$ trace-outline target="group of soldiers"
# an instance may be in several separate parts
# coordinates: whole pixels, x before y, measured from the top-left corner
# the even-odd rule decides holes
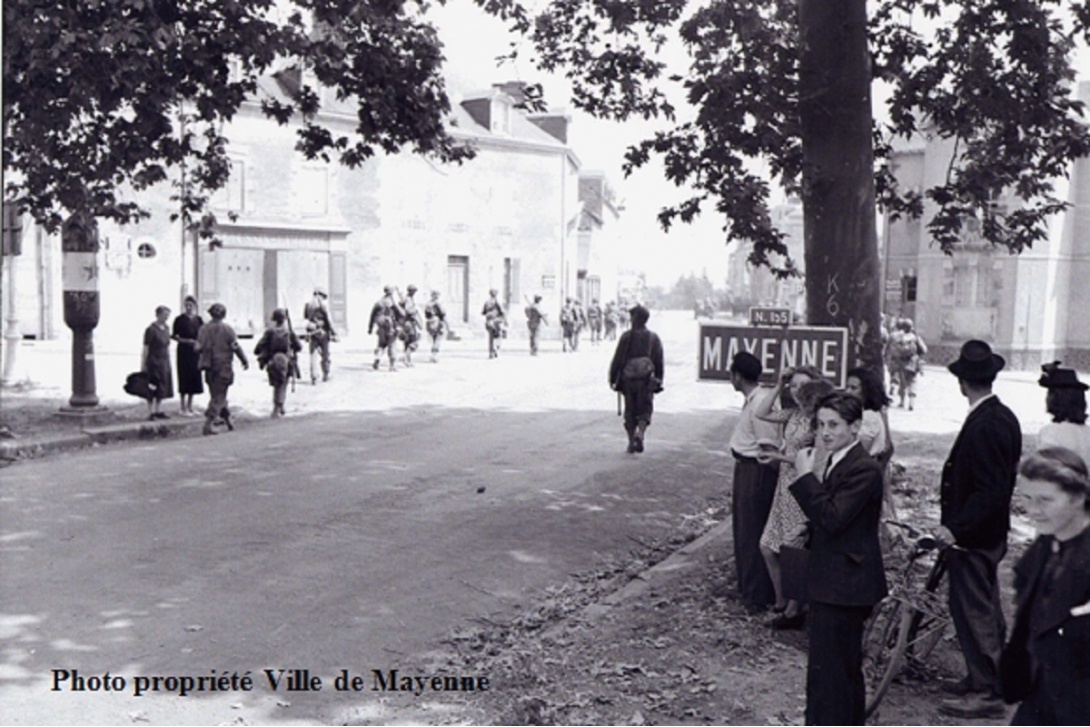
[[[421,310],[415,298],[418,288],[410,283],[403,296],[396,286],[385,285],[382,297],[372,307],[367,333],[377,335],[372,369],[379,370],[384,353],[388,359],[390,371],[396,371],[397,345],[401,344],[404,362],[407,367],[413,366],[412,356],[418,348],[425,331],[431,340],[431,362],[437,362],[440,348],[440,342],[449,328],[446,318],[446,311],[441,302],[439,291],[432,291],[429,302]]]
[[[577,299],[568,296],[561,311],[560,318],[563,336],[562,348],[564,352],[574,352],[578,350],[581,331],[587,327],[590,332],[590,341],[594,346],[602,342],[604,333],[604,340],[616,340],[618,329],[622,331],[627,330],[630,324],[627,306],[609,301],[604,306],[600,305],[598,299],[594,298],[589,306],[584,310],[582,303]]]

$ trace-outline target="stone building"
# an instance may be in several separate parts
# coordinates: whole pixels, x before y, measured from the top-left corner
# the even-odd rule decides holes
[[[1015,369],[1034,370],[1041,364],[1058,359],[1081,370],[1090,370],[1090,325],[1074,312],[1090,309],[1090,244],[1090,157],[1073,163],[1069,178],[1057,181],[1057,196],[1070,202],[1067,212],[1052,219],[1047,239],[1016,256],[981,239],[978,220],[967,220],[960,245],[948,256],[927,235],[927,221],[936,213],[933,204],[927,201],[922,219],[897,221],[887,224],[888,254],[885,260],[885,312],[911,318],[931,350],[929,358],[937,362],[954,359],[962,341],[973,337],[988,341]],[[946,176],[953,150],[953,141],[922,137],[900,145],[894,153],[895,173],[901,185],[922,190],[940,183]],[[1090,102],[1090,83],[1083,82],[1078,89],[1080,98]],[[1010,197],[998,204],[1012,206],[1018,201]]]
[[[432,290],[439,291],[457,332],[483,331],[481,307],[493,287],[508,304],[514,332],[522,331],[522,298],[541,293],[546,307],[559,309],[565,295],[583,294],[591,286],[616,286],[616,238],[607,233],[617,212],[605,195],[605,178],[595,173],[582,185],[580,159],[566,141],[570,117],[563,113],[528,113],[518,107],[521,85],[514,83],[452,96],[451,134],[476,146],[477,157],[460,165],[438,163],[407,152],[373,158],[356,169],[304,159],[295,149],[295,126],[280,126],[262,115],[256,103],[245,105],[225,132],[233,171],[229,182],[212,201],[219,247],[195,239],[172,220],[171,186],[152,189],[140,200],[153,214],[147,221],[124,227],[101,222],[102,251],[99,257],[101,317],[95,340],[113,349],[130,345],[138,352],[141,335],[160,303],[179,311],[185,294],[196,293],[202,311],[217,300],[227,305],[229,321],[242,336],[261,332],[272,308],[286,306],[298,318],[316,285],[327,289],[334,322],[342,335],[364,340],[371,307],[385,285],[418,286],[417,302],[424,303]],[[30,228],[16,270],[18,323],[23,337],[52,338],[68,336],[63,321],[60,240]],[[329,101],[324,121],[350,133],[355,115]],[[299,80],[281,75],[263,79],[259,94],[286,99],[286,85]]]

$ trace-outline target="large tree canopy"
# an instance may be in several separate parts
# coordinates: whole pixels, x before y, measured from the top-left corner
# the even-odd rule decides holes
[[[711,208],[724,216],[727,239],[753,242],[750,260],[788,276],[796,271],[780,232],[769,221],[770,182],[800,197],[804,206],[808,317],[811,323],[848,326],[856,358],[877,365],[879,292],[875,223],[876,199],[891,215],[922,214],[924,199],[934,204],[927,230],[946,253],[954,250],[966,219],[977,218],[984,238],[1017,253],[1047,235],[1047,218],[1065,207],[1054,195],[1054,179],[1068,173],[1073,160],[1090,153],[1090,136],[1082,103],[1072,97],[1073,49],[1090,38],[1090,2],[1083,0],[704,0],[548,0],[532,14],[516,0],[492,0],[512,18],[512,29],[530,39],[543,69],[562,71],[574,86],[574,103],[594,115],[622,119],[634,114],[671,121],[665,130],[628,150],[628,171],[659,156],[668,178],[694,192],[686,200],[660,211],[664,228]],[[899,189],[890,166],[892,141],[922,132],[953,140],[956,158],[943,181],[927,190]],[[676,37],[687,51],[687,67],[670,68],[657,51]],[[889,89],[886,113],[873,115],[869,90],[876,80]],[[676,121],[678,91],[696,112]],[[1009,208],[996,203],[1012,194],[1019,200]],[[757,173],[759,158],[771,174]]]
[[[263,112],[285,124],[294,113],[300,124],[298,147],[309,157],[324,156],[354,167],[380,150],[396,151],[404,147],[451,162],[472,153],[451,139],[443,122],[450,108],[441,77],[442,50],[434,28],[422,17],[427,6],[396,1],[298,0],[12,0],[4,3],[3,84],[3,167],[9,173],[6,193],[53,230],[73,211],[129,223],[145,214],[135,193],[167,178],[167,167],[186,165],[188,183],[179,191],[185,215],[197,217],[210,191],[223,185],[229,171],[222,129],[248,98],[260,100]],[[320,98],[311,77],[357,109],[354,135],[324,127],[319,118]],[[259,78],[273,72],[293,73],[305,82],[291,86],[291,102],[258,93]]]

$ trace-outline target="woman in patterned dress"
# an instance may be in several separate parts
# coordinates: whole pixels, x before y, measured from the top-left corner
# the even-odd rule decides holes
[[[773,583],[776,600],[773,610],[777,613],[769,624],[775,629],[801,628],[804,622],[801,603],[784,598],[780,562],[780,550],[783,545],[798,547],[804,546],[807,533],[807,519],[787,488],[796,480],[794,464],[796,452],[814,444],[813,418],[815,405],[823,395],[832,391],[833,387],[812,367],[785,370],[773,395],[765,398],[755,413],[758,418],[783,425],[782,444],[780,448],[764,447],[758,458],[763,463],[780,461],[780,469],[773,501],[760,542],[760,548]],[[772,411],[773,402],[778,401],[786,383],[793,407]]]
[[[166,414],[160,411],[161,400],[174,397],[173,379],[169,351],[171,332],[167,325],[170,309],[165,306],[157,306],[156,311],[156,319],[145,331],[142,355],[142,371],[147,373],[152,392],[148,400],[149,420],[168,418]]]
[[[193,406],[194,395],[203,393],[203,385],[198,365],[199,355],[196,351],[195,346],[199,330],[203,324],[203,320],[197,313],[197,299],[191,295],[186,297],[184,303],[185,311],[177,316],[173,322],[172,337],[177,343],[176,358],[181,409],[182,414],[194,415]]]

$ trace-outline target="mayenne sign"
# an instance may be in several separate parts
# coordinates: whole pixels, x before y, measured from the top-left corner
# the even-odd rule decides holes
[[[774,328],[701,324],[699,339],[699,380],[730,380],[729,368],[734,355],[741,351],[747,351],[760,359],[764,370],[761,381],[774,382],[785,368],[807,365],[816,367],[831,383],[842,389],[845,384],[848,361],[848,334],[846,328],[821,327],[801,327]]]

